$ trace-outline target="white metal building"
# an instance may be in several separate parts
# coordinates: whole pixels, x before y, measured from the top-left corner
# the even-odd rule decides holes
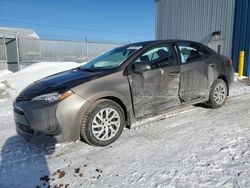
[[[0,61],[10,63],[17,63],[19,58],[18,54],[19,46],[22,45],[22,42],[27,42],[27,40],[25,41],[21,40],[23,36],[24,37],[27,38],[31,41],[28,46],[29,49],[23,49],[23,48],[20,50],[31,50],[32,48],[33,54],[29,54],[32,55],[39,55],[39,40],[38,42],[39,36],[31,29],[16,28],[0,27]]]

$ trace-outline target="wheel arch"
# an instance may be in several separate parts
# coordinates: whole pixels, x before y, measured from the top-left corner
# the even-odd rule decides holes
[[[130,114],[129,114],[126,106],[122,100],[117,97],[113,96],[107,96],[100,98],[95,101],[97,101],[103,99],[107,99],[115,102],[120,105],[123,110],[125,117],[126,126],[130,127]]]
[[[133,112],[132,102],[131,99],[119,92],[114,91],[110,91],[108,90],[106,91],[98,92],[91,95],[89,96],[91,97],[86,97],[86,100],[93,104],[99,100],[106,99],[113,101],[120,105],[124,112],[125,117],[126,127],[130,128],[131,122],[132,124],[135,120]]]

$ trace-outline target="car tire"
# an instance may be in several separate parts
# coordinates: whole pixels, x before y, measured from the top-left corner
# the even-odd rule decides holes
[[[125,117],[124,112],[120,105],[113,101],[112,100],[102,99],[103,100],[98,100],[91,108],[83,117],[81,123],[80,132],[81,136],[88,144],[96,146],[106,146],[112,143],[117,140],[120,136],[124,128],[125,122]]]
[[[220,79],[217,79],[213,84],[210,90],[209,96],[209,100],[208,103],[210,107],[215,109],[220,107],[224,105],[226,101],[228,94],[228,87],[224,80]]]

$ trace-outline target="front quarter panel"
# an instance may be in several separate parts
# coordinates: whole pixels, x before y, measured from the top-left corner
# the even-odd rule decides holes
[[[93,103],[99,99],[103,98],[112,97],[118,98],[126,107],[128,113],[134,112],[133,111],[130,90],[127,77],[123,75],[123,71],[119,71],[90,81],[73,88],[72,89],[75,93],[85,99],[91,103]],[[128,115],[131,116],[131,114]]]
[[[62,132],[60,135],[60,140],[65,141],[75,141],[79,139],[80,137],[80,123],[82,114],[91,104],[87,101],[81,97],[77,95],[72,95],[61,102],[57,105],[56,114],[57,119],[60,126],[62,130]]]

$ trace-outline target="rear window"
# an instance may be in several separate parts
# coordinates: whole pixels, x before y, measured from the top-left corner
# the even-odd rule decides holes
[[[191,43],[181,43],[179,44],[180,56],[182,64],[187,63],[193,62],[201,60],[205,58],[210,54],[207,50],[203,48],[199,45]]]

